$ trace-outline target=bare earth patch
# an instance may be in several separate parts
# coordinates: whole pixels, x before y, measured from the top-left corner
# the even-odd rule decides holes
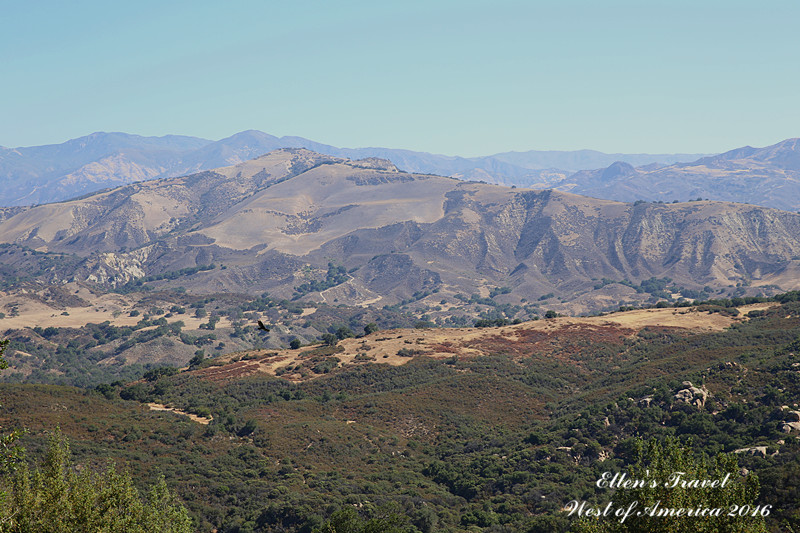
[[[16,291],[12,293],[0,292],[0,312],[4,312],[6,316],[0,320],[0,329],[19,329],[38,326],[43,327],[79,328],[89,323],[99,324],[107,321],[116,326],[132,326],[141,321],[146,309],[136,307],[135,300],[124,295],[110,293],[97,295],[81,287],[74,286],[76,299],[84,301],[82,305],[58,305],[45,301],[36,291]],[[182,321],[188,330],[198,330],[201,324],[208,322],[208,317],[199,318],[186,314],[172,316],[169,322]],[[228,317],[221,317],[216,326],[221,328],[232,327]],[[130,312],[136,308],[140,313],[136,316],[130,316]],[[12,316],[12,309],[16,309],[16,316]],[[152,318],[159,318],[164,315],[159,315]]]
[[[719,331],[745,319],[744,315],[751,310],[767,308],[778,304],[754,304],[740,307],[740,317],[731,317],[716,313],[699,312],[693,308],[672,308],[635,310],[594,317],[562,317],[494,328],[474,328],[396,329],[379,331],[365,337],[344,339],[338,343],[337,352],[323,356],[310,357],[309,352],[320,346],[306,346],[296,350],[259,350],[239,352],[222,356],[216,361],[229,363],[196,371],[211,381],[221,381],[261,373],[278,376],[291,381],[302,381],[324,375],[313,371],[309,360],[319,361],[327,357],[337,357],[341,366],[375,363],[383,363],[395,366],[402,365],[419,356],[441,359],[454,357],[470,357],[503,353],[515,356],[552,352],[553,339],[560,338],[573,343],[590,342],[619,343],[646,327],[654,327],[683,330],[689,332],[708,332]],[[563,354],[568,355],[571,348],[559,345]]]

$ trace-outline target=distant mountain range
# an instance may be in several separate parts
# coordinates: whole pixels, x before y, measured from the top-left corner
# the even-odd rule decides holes
[[[121,133],[96,133],[60,144],[12,149],[0,147],[0,195],[5,206],[38,204],[65,200],[106,188],[152,179],[178,176],[240,163],[279,148],[306,148],[318,153],[351,159],[375,157],[391,160],[398,168],[409,172],[435,174],[508,185],[546,187],[562,182],[575,171],[603,167],[619,161],[638,166],[657,163],[663,165],[696,159],[704,154],[606,154],[590,150],[509,152],[483,157],[467,158],[385,148],[340,148],[297,137],[277,137],[252,129],[218,141],[182,136],[146,137]]]
[[[181,286],[195,293],[268,291],[286,299],[309,293],[313,299],[355,305],[391,305],[403,300],[428,298],[433,308],[440,299],[473,294],[484,296],[503,286],[501,299],[518,304],[554,295],[575,303],[570,312],[607,308],[638,294],[632,287],[613,282],[669,277],[677,287],[729,292],[796,288],[800,272],[800,215],[749,205],[718,202],[651,203],[627,204],[549,190],[517,189],[424,174],[405,173],[381,158],[353,161],[299,149],[281,149],[244,163],[176,178],[131,184],[69,202],[0,209],[0,243],[64,255],[71,263],[61,271],[55,263],[43,271],[44,280],[55,284],[75,279],[116,288],[144,277],[214,264],[227,266],[165,280],[163,286]],[[23,254],[3,253],[0,262],[22,260]],[[342,266],[347,274],[326,272],[329,262]]]
[[[665,166],[650,165],[637,168],[625,162],[617,162],[603,169],[582,171],[555,183],[550,183],[551,187],[584,195],[630,202],[638,200],[657,201],[687,200],[701,198],[754,204],[792,211],[800,211],[800,140],[795,137],[765,148],[744,147],[715,156],[705,157],[691,163],[677,163]]]

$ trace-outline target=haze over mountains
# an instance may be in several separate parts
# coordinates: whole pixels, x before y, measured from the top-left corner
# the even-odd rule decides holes
[[[322,154],[351,159],[375,157],[389,160],[403,171],[456,177],[460,179],[541,189],[551,188],[593,197],[621,201],[686,201],[701,198],[753,204],[793,211],[800,210],[800,139],[789,139],[765,148],[742,147],[719,155],[689,154],[606,154],[590,150],[506,152],[483,157],[466,158],[387,148],[340,148],[297,137],[277,137],[252,129],[218,141],[182,136],[144,137],[122,133],[96,133],[56,145],[12,149],[0,147],[0,193],[6,206],[38,204],[65,200],[103,189],[150,179],[173,177],[240,163],[279,148],[306,148]]]
[[[670,277],[678,288],[731,291],[739,285],[742,294],[794,288],[800,275],[800,215],[748,205],[714,202],[628,204],[579,196],[564,192],[517,189],[438,176],[400,172],[388,161],[377,159],[352,161],[300,149],[279,149],[249,162],[183,177],[131,184],[69,202],[0,210],[0,242],[51,253],[76,255],[80,264],[49,270],[48,282],[87,281],[115,288],[144,276],[212,264],[227,266],[162,283],[200,293],[266,291],[284,298],[308,296],[315,300],[360,305],[391,305],[403,300],[428,298],[430,304],[459,294],[487,296],[497,287],[508,287],[500,299],[517,304],[551,294],[573,303],[563,309],[575,312],[613,307],[623,300],[637,297],[634,288],[613,282]],[[347,275],[333,281],[325,274],[329,262],[345,267]]]
[[[748,203],[794,211],[800,211],[800,138],[786,140],[765,148],[744,147],[714,156],[705,157],[689,163],[677,163],[666,166],[650,165],[638,168],[623,162],[617,162],[604,169],[579,172],[551,186],[556,188],[594,197],[607,198],[632,202],[638,200],[656,201],[687,200],[700,197],[726,201]]]
[[[323,154],[352,159],[375,157],[388,159],[404,171],[427,173],[520,186],[542,186],[562,180],[575,171],[608,166],[616,161],[622,161],[635,165],[695,160],[703,154],[606,154],[590,150],[508,152],[485,157],[465,158],[386,148],[340,148],[297,137],[277,137],[252,129],[218,141],[182,136],[144,137],[122,133],[96,133],[60,144],[12,149],[0,147],[0,191],[4,205],[25,205],[60,201],[105,188],[149,179],[171,177],[239,163],[283,147],[306,148]]]

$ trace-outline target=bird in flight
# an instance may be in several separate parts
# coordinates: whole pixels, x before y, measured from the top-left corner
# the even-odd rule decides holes
[[[260,319],[256,322],[258,322],[258,325],[259,329],[264,331],[269,332],[270,330],[270,328],[264,325],[264,323]]]

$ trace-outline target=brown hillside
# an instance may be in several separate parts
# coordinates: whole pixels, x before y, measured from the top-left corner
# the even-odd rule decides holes
[[[344,339],[334,347],[315,345],[293,350],[257,350],[234,353],[217,358],[212,366],[193,372],[211,381],[224,382],[259,373],[275,375],[295,382],[317,378],[333,368],[364,364],[388,364],[394,366],[403,365],[417,357],[443,358],[487,356],[501,354],[518,358],[539,357],[554,358],[567,362],[580,355],[581,347],[599,343],[622,344],[624,340],[645,328],[680,330],[690,333],[719,331],[745,319],[713,313],[701,312],[694,308],[675,309],[645,309],[584,318],[566,317],[528,322],[497,328],[431,329],[399,329],[380,331],[364,337]],[[740,315],[777,304],[755,304],[739,308]],[[334,362],[324,370],[324,362]]]
[[[426,298],[429,308],[444,296],[488,294],[492,287],[508,286],[512,291],[497,301],[517,305],[552,292],[569,304],[549,302],[560,311],[576,313],[649,298],[618,284],[595,290],[595,279],[642,281],[651,277],[670,277],[676,286],[697,289],[705,286],[730,292],[732,286],[754,287],[743,291],[755,294],[763,286],[798,287],[794,273],[800,263],[800,215],[747,205],[716,202],[633,205],[583,197],[556,191],[533,191],[402,172],[383,160],[348,161],[300,149],[283,149],[238,165],[178,178],[137,183],[77,200],[11,212],[0,224],[0,241],[48,252],[75,254],[83,258],[77,270],[52,271],[49,281],[85,281],[115,287],[144,276],[210,264],[227,266],[174,281],[192,291],[263,292],[290,298],[302,283],[324,280],[326,265],[331,261],[348,269],[347,278],[308,294],[310,298],[331,303],[390,305],[402,300]]]

